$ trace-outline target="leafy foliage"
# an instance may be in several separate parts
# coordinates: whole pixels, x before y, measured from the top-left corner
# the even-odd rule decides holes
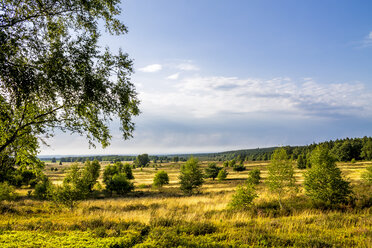
[[[43,176],[41,180],[36,184],[34,192],[35,197],[41,200],[51,199],[51,194],[53,194],[53,186],[48,177],[44,176]]]
[[[121,162],[117,162],[113,165],[109,165],[105,167],[103,174],[103,182],[106,183],[115,175],[118,174],[123,173],[125,174],[127,179],[134,179],[133,173],[131,167],[131,165],[127,163],[123,164]]]
[[[334,157],[331,154],[329,149],[325,146],[319,146],[312,152],[311,159],[312,168],[308,170],[308,172],[304,174],[305,179],[304,184],[306,194],[310,197],[315,201],[319,201],[323,203],[331,205],[332,204],[345,203],[348,199],[352,192],[350,187],[350,183],[344,180],[341,175],[341,170],[336,166]]]
[[[306,159],[305,159],[303,154],[301,154],[298,156],[297,163],[297,168],[300,169],[306,169]]]
[[[79,201],[85,199],[86,197],[86,192],[82,191],[82,189],[76,187],[76,185],[69,184],[67,183],[63,183],[63,185],[58,185],[53,187],[53,190],[51,195],[54,202],[59,205],[60,204],[70,208],[72,210],[77,205]]]
[[[267,183],[271,192],[276,194],[278,197],[278,201],[281,208],[283,208],[282,202],[281,200],[287,192],[295,191],[297,188],[295,183],[294,170],[292,161],[288,157],[286,150],[284,148],[280,148],[275,150],[272,156],[271,161],[268,167],[268,174]]]
[[[153,182],[154,187],[161,187],[166,184],[169,184],[169,179],[168,175],[165,171],[161,170],[156,173],[154,177]]]
[[[370,137],[364,144],[361,150],[361,157],[365,159],[370,161],[371,159],[372,161],[372,140]]]
[[[372,185],[372,165],[369,165],[366,169],[366,171],[362,173],[362,178],[367,184]]]
[[[258,185],[260,182],[261,178],[260,173],[261,175],[261,171],[258,169],[254,169],[250,171],[249,170],[247,182],[249,184]]]
[[[219,172],[222,168],[218,167],[217,164],[212,162],[213,163],[209,163],[207,168],[205,170],[205,177],[208,178],[212,178],[213,180],[217,177]]]
[[[14,191],[14,187],[9,185],[7,182],[2,182],[4,183],[0,183],[0,202],[4,200],[14,200],[16,196]]]
[[[111,54],[109,50],[101,51],[98,46],[99,36],[98,23],[103,20],[108,31],[112,34],[124,34],[128,30],[116,17],[120,12],[119,1],[100,0],[84,1],[77,0],[65,1],[40,0],[36,2],[23,0],[17,1],[5,0],[1,2],[0,31],[0,155],[14,156],[17,165],[27,164],[36,165],[39,142],[45,142],[40,137],[52,136],[54,128],[86,135],[92,147],[98,142],[104,147],[109,146],[110,135],[108,125],[113,116],[118,116],[121,122],[121,129],[124,139],[131,137],[134,127],[132,116],[139,114],[137,94],[130,78],[132,71],[132,61],[120,50],[117,55]]]
[[[82,176],[84,181],[88,184],[87,186],[90,192],[92,191],[94,185],[96,184],[100,174],[100,167],[101,169],[100,163],[96,160],[95,160],[92,162],[90,162],[89,160],[85,162],[83,171]]]
[[[232,199],[229,204],[229,207],[235,209],[249,209],[249,208],[252,204],[253,200],[258,197],[258,196],[254,187],[253,184],[247,183],[248,184],[241,186],[240,184],[237,188],[235,193],[232,197]]]
[[[226,169],[224,168],[222,168],[219,172],[217,176],[217,179],[220,181],[225,180],[227,177],[228,173]]]
[[[243,162],[238,163],[240,164],[235,163],[233,166],[233,170],[238,172],[245,171],[246,169]]]
[[[140,167],[144,167],[148,166],[148,165],[150,161],[148,154],[140,154],[142,155],[138,155],[136,159],[136,165]]]
[[[198,159],[192,157],[188,160],[187,160],[185,164],[181,166],[180,176],[179,177],[181,186],[180,187],[181,190],[186,194],[192,194],[194,189],[196,189],[202,185],[204,181],[203,176],[204,176],[200,168]]]
[[[134,189],[134,185],[127,178],[125,173],[118,173],[120,174],[115,174],[106,184],[106,190],[107,190],[112,193],[112,192],[116,191],[115,192],[120,195],[124,195],[128,193]]]

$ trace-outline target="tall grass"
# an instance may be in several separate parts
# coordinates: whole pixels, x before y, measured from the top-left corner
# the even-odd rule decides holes
[[[119,197],[87,200],[82,202],[73,211],[57,206],[50,202],[25,198],[12,202],[3,202],[0,207],[0,247],[141,247],[372,247],[372,212],[371,187],[361,185],[359,173],[365,168],[365,164],[357,164],[341,164],[340,166],[345,175],[351,179],[356,199],[355,205],[345,205],[335,209],[326,209],[314,206],[303,192],[282,199],[285,209],[281,211],[276,200],[267,189],[265,182],[267,175],[265,164],[247,164],[248,171],[237,173],[228,168],[229,174],[226,181],[218,181],[206,180],[199,195],[184,196],[178,188],[178,180],[179,166],[162,164],[161,169],[166,171],[170,178],[170,185],[166,185],[160,192],[149,187],[142,187],[126,197]],[[257,187],[258,197],[250,209],[244,211],[228,209],[227,206],[237,185],[244,183],[249,171],[254,168],[261,168],[262,182]],[[153,168],[134,169],[135,185],[151,185],[153,177],[157,171]],[[296,171],[297,180],[301,185],[302,171]],[[54,176],[49,169],[49,175]]]

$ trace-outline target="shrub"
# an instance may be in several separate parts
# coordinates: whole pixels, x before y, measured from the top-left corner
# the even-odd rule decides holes
[[[229,163],[229,167],[234,167],[236,164],[236,160],[234,159],[230,161],[229,161],[228,165]]]
[[[301,154],[298,156],[297,163],[297,168],[300,169],[306,169],[306,159],[305,159],[303,154]]]
[[[252,184],[256,185],[260,183],[261,178],[260,173],[261,173],[259,169],[255,169],[253,170],[248,173],[249,177],[248,176],[247,182],[248,184]]]
[[[169,184],[169,179],[168,175],[165,171],[161,170],[163,171],[159,171],[155,174],[153,182],[153,186],[156,187],[161,187],[166,184]]]
[[[181,186],[180,187],[181,190],[186,194],[192,194],[194,189],[196,189],[202,185],[204,181],[203,178],[203,174],[200,168],[198,159],[191,157],[185,164],[181,166],[180,176],[179,177]]]
[[[269,188],[271,192],[277,195],[279,204],[281,209],[283,209],[282,201],[281,200],[284,195],[288,192],[295,191],[297,188],[295,183],[294,170],[292,161],[288,157],[286,150],[283,148],[279,148],[274,151],[271,161],[268,167],[268,176],[267,181]]]
[[[75,191],[79,191],[81,195],[82,199],[85,199],[91,191],[91,187],[92,188],[94,184],[92,186],[93,176],[84,168],[85,169],[80,169],[77,163],[73,163],[70,167],[69,171],[64,179],[63,183],[63,187],[67,185],[69,185],[69,187]]]
[[[132,166],[128,163],[125,163],[122,168],[123,169],[119,170],[121,172],[126,174],[127,179],[134,179],[133,173],[131,167]]]
[[[9,185],[7,182],[2,182],[4,183],[0,183],[0,202],[4,200],[14,200],[16,197],[16,195],[14,191],[14,187]]]
[[[364,182],[370,185],[372,185],[372,165],[368,165],[370,166],[367,166],[366,171],[362,173],[362,175],[361,176]]]
[[[229,161],[224,161],[223,163],[223,167],[229,167]]]
[[[235,163],[233,167],[233,170],[238,172],[243,171],[245,171],[246,168],[245,167],[242,161],[241,163],[237,164]]]
[[[113,165],[109,165],[105,167],[103,174],[103,182],[106,184],[114,175],[119,173],[117,166]]]
[[[49,199],[51,197],[52,185],[48,177],[44,176],[43,176],[39,182],[35,185],[35,188],[34,193],[35,197],[41,200]]]
[[[134,185],[128,180],[125,173],[118,173],[120,174],[115,174],[106,184],[106,189],[111,193],[115,191],[116,193],[120,195],[124,195],[128,193],[134,189]]]
[[[224,168],[220,170],[217,176],[217,179],[220,181],[225,180],[227,177],[228,173],[225,168]]]
[[[85,195],[83,194],[82,194],[81,190],[77,188],[70,184],[65,183],[61,186],[54,186],[51,195],[52,195],[52,199],[57,205],[61,204],[65,206],[70,208],[71,210],[77,205],[79,201],[85,199]]]
[[[93,160],[95,161],[91,162],[88,160],[87,160],[84,165],[83,171],[82,174],[82,180],[84,180],[89,191],[92,192],[93,188],[93,186],[97,183],[97,179],[99,178],[100,173],[100,169],[101,167],[99,162],[97,161],[99,160]]]
[[[248,209],[251,205],[254,199],[258,197],[258,196],[254,187],[252,184],[247,184],[243,186],[239,185],[236,190],[235,194],[232,197],[232,199],[230,203],[229,202],[229,207],[235,209]]]
[[[313,151],[311,155],[311,160],[312,168],[308,170],[308,172],[304,174],[305,179],[304,184],[305,189],[308,196],[315,201],[317,201],[329,205],[340,203],[345,203],[349,198],[352,192],[350,187],[350,183],[344,180],[341,175],[341,170],[336,166],[334,157],[332,157],[328,148],[324,146],[317,146]]]
[[[148,154],[140,154],[142,155],[138,155],[136,159],[135,164],[139,167],[145,167],[149,165],[150,161]]]
[[[208,178],[212,178],[213,180],[217,177],[219,172],[222,169],[215,164],[217,163],[209,163],[207,168],[205,170],[205,177]]]

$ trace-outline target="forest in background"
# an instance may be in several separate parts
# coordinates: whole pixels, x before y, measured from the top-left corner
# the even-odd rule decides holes
[[[309,165],[309,157],[311,153],[317,145],[326,145],[331,151],[336,160],[342,162],[350,161],[371,160],[372,158],[372,137],[366,137],[360,138],[348,138],[332,140],[303,146],[286,146],[284,147],[291,158],[295,160],[299,159],[303,160]],[[225,161],[234,159],[237,161],[265,161],[270,160],[273,151],[279,147],[270,147],[268,148],[244,149],[240,150],[211,153],[184,154],[162,155],[149,155],[149,159],[157,163],[185,161],[192,156],[197,158],[202,161]],[[133,155],[97,155],[95,156],[68,156],[59,158],[49,157],[40,158],[43,161],[52,161],[54,162],[58,160],[62,162],[83,162],[87,160],[93,161],[93,160],[114,162],[121,161],[135,161],[137,156]]]

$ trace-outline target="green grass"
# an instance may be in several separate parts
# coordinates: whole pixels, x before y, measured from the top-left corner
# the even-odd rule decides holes
[[[157,171],[153,168],[134,169],[136,190],[127,196],[88,200],[80,202],[77,208],[71,211],[47,201],[40,201],[27,197],[25,193],[28,189],[19,190],[20,199],[13,202],[3,202],[0,206],[0,247],[372,247],[372,205],[371,186],[362,186],[359,174],[366,168],[366,163],[344,164],[339,165],[345,176],[351,178],[356,200],[354,205],[345,205],[330,209],[314,206],[301,190],[296,196],[289,196],[283,200],[285,210],[280,210],[277,201],[268,191],[264,183],[267,176],[266,163],[247,163],[247,171],[234,173],[230,167],[227,180],[220,182],[207,179],[199,194],[185,197],[178,188],[178,176],[180,164],[163,164],[158,168],[167,172],[171,183],[158,190],[151,187],[153,177]],[[227,206],[237,185],[244,183],[249,171],[254,168],[260,168],[263,182],[257,186],[259,198],[254,201],[254,205],[246,211],[230,210]],[[64,175],[63,170],[51,171],[48,167],[58,167],[55,165],[47,165],[46,172],[57,183]],[[297,183],[302,184],[302,171],[296,170]],[[206,167],[207,162],[201,166]]]

